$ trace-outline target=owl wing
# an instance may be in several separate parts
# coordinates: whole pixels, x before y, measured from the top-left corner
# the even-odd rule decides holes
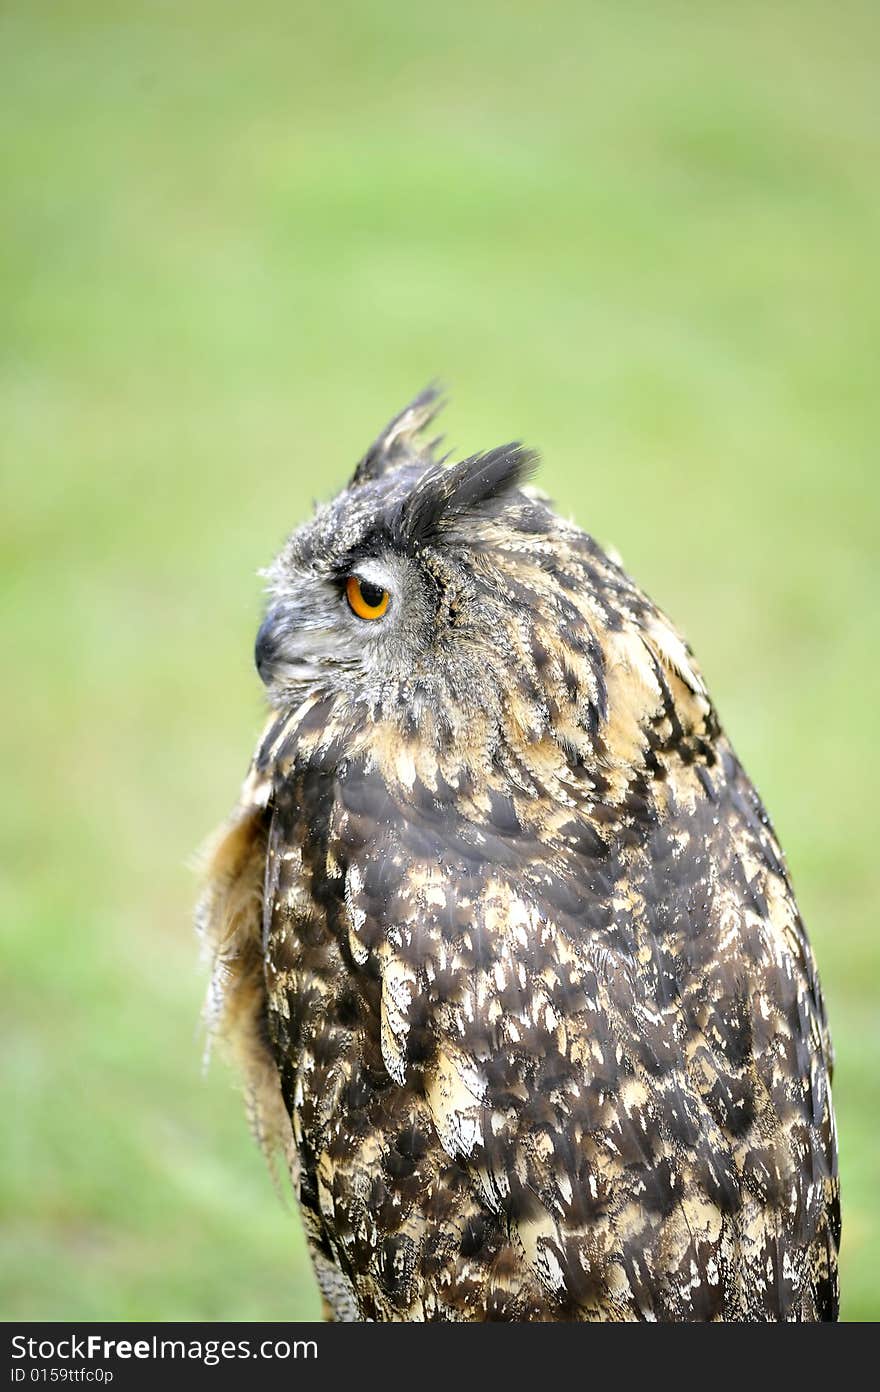
[[[275,822],[279,848],[301,842],[304,824],[323,849],[323,863],[309,871],[310,883],[320,882],[342,956],[359,988],[374,1052],[354,1091],[376,1124],[366,1151],[337,1116],[305,1137],[315,1155],[329,1155],[323,1216],[331,1231],[370,1231],[373,1251],[403,1226],[400,1210],[383,1218],[350,1157],[369,1154],[384,1174],[404,1115],[421,1126],[426,1111],[459,1199],[429,1189],[410,1201],[405,1267],[416,1284],[426,1245],[425,1204],[446,1215],[471,1271],[484,1256],[489,1292],[500,1260],[508,1281],[511,1259],[542,1291],[555,1318],[826,1318],[836,1302],[836,1166],[828,1084],[827,1037],[811,959],[775,844],[731,755],[687,813],[665,819],[652,810],[615,853],[584,823],[576,849],[541,843],[496,799],[487,822],[468,821],[454,812],[448,792],[413,782],[404,798],[372,767],[347,764],[330,792],[326,778],[307,774],[291,799],[290,822]],[[329,1053],[326,1001],[309,1047]],[[289,902],[282,875],[275,904]],[[504,1260],[492,1232],[507,1236]]]

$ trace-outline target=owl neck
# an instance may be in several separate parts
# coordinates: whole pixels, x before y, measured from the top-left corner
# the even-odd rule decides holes
[[[463,815],[479,821],[494,796],[514,799],[547,798],[561,806],[599,805],[624,808],[649,785],[669,784],[687,793],[701,763],[712,763],[717,721],[696,675],[689,681],[669,661],[655,613],[650,626],[634,621],[609,627],[595,621],[574,633],[535,619],[527,626],[499,628],[492,645],[458,653],[455,667],[428,668],[353,701],[345,692],[312,688],[298,704],[278,713],[270,725],[257,756],[257,767],[283,780],[296,768],[332,774],[356,761],[377,772],[403,807],[424,798],[455,805]]]

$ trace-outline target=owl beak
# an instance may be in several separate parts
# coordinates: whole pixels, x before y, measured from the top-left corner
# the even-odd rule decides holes
[[[255,664],[259,675],[264,684],[268,685],[272,680],[274,665],[277,655],[275,616],[270,612],[263,622],[256,636],[254,654]]]

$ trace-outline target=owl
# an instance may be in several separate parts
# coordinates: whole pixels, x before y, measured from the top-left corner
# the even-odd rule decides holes
[[[242,1071],[254,1131],[290,1172],[327,1318],[343,1321],[815,1321],[838,1317],[839,1196],[828,1027],[815,965],[779,845],[765,810],[721,729],[693,654],[673,626],[609,555],[526,484],[536,457],[516,443],[449,464],[427,435],[440,400],[428,389],[390,423],[358,464],[350,484],[292,535],[268,572],[268,608],[255,644],[271,712],[234,813],[212,845],[197,920],[212,966],[206,1016]]]

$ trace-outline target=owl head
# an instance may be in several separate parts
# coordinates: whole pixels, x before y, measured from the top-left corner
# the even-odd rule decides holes
[[[601,656],[591,615],[618,614],[622,597],[632,598],[632,584],[585,534],[523,488],[537,460],[534,454],[515,442],[451,464],[436,457],[437,439],[426,443],[423,434],[439,408],[437,392],[429,388],[393,419],[360,461],[348,486],[293,534],[267,573],[269,604],[256,640],[255,661],[272,704],[283,711],[311,693],[334,698],[334,708],[352,721],[397,720],[404,733],[451,733],[475,723],[496,730],[504,718],[527,732],[596,720],[601,712]]]

